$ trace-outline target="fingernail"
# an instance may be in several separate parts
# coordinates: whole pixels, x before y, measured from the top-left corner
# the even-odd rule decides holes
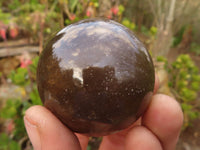
[[[38,128],[36,124],[34,124],[34,121],[29,118],[25,116],[24,119],[25,126],[30,140],[33,146],[34,150],[41,150],[41,140]]]

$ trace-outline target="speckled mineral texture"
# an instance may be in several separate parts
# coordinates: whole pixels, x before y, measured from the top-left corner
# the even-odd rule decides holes
[[[100,136],[112,133],[126,128],[140,117],[147,107],[151,98],[154,85],[154,69],[151,57],[143,45],[130,30],[116,22],[107,20],[94,19],[92,20],[85,20],[69,26],[61,30],[47,45],[40,58],[37,73],[37,81],[40,96],[45,106],[51,111],[69,128],[73,131],[85,134],[91,136]]]

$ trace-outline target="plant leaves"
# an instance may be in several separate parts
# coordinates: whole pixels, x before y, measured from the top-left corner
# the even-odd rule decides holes
[[[75,8],[78,3],[78,0],[70,0],[69,3],[70,7],[69,5],[71,12],[74,12]]]

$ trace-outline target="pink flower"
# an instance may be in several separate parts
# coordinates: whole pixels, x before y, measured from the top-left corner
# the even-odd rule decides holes
[[[76,15],[74,14],[70,14],[69,18],[72,22],[76,17]]]
[[[107,16],[108,19],[112,19],[112,16],[110,15]]]
[[[7,39],[6,34],[6,29],[5,28],[1,28],[0,31],[0,36],[4,39],[2,40],[6,40]]]
[[[21,62],[20,67],[23,68],[27,68],[31,63],[32,65],[32,61],[30,60],[24,60],[22,61]]]
[[[91,13],[88,9],[86,12],[86,16],[89,17],[91,16]]]
[[[4,41],[7,40],[6,33],[6,32],[8,28],[8,26],[4,24],[4,23],[0,21],[0,38],[1,36]]]
[[[23,54],[22,52],[22,55],[18,57],[20,62],[20,67],[22,68],[26,68],[31,64],[32,64],[31,58],[29,53],[28,52],[24,52]]]
[[[18,34],[18,30],[17,27],[12,27],[11,29],[10,27],[9,34],[11,38],[16,38]]]
[[[115,6],[111,8],[112,13],[115,15],[117,15],[119,11],[119,10],[118,6]]]
[[[14,131],[15,125],[13,120],[9,120],[6,124],[6,132],[8,133],[12,133],[13,129]]]

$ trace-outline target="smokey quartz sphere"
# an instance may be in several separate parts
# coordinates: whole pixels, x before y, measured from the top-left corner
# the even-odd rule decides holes
[[[45,107],[46,107],[70,129],[75,132],[82,133],[89,136],[101,136],[117,132],[128,127],[142,115],[147,107],[150,101],[154,87],[154,69],[151,57],[143,45],[130,30],[118,23],[108,20],[95,19],[91,20],[84,20],[66,27],[56,34],[55,38],[51,39],[42,53],[39,61],[37,73],[37,80],[39,93]]]

